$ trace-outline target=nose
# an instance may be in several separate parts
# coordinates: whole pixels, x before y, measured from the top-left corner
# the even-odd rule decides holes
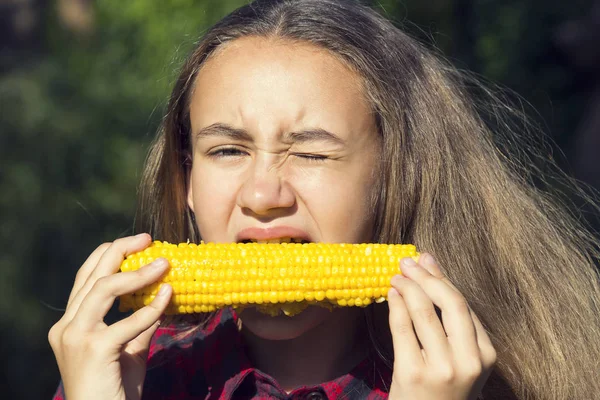
[[[270,165],[255,163],[247,178],[244,182],[238,194],[237,201],[238,206],[245,212],[253,214],[260,217],[274,217],[283,215],[288,213],[292,210],[296,203],[296,197],[293,189],[287,181],[282,178],[280,169],[275,165]]]

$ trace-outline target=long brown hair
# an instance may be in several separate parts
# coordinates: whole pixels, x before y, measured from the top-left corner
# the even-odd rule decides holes
[[[525,121],[521,115],[478,82],[455,69],[372,10],[353,1],[331,0],[258,0],[231,13],[206,33],[185,63],[171,95],[165,119],[150,152],[141,186],[137,230],[150,232],[154,238],[174,242],[200,240],[193,214],[186,204],[190,146],[189,101],[197,75],[208,58],[225,44],[243,36],[272,37],[312,44],[329,51],[362,77],[364,90],[375,117],[381,139],[381,184],[376,203],[375,241],[387,243],[414,243],[422,251],[433,253],[452,282],[458,287],[488,332],[499,355],[496,368],[482,395],[487,399],[506,398],[495,384],[499,382],[521,399],[587,399],[600,391],[600,284],[594,262],[599,259],[598,242],[558,198],[543,191],[532,182],[543,170],[538,164],[540,152],[531,149],[530,131],[527,122],[515,129],[514,121]],[[389,327],[386,322],[386,305],[368,308],[372,338],[383,357],[390,357]],[[569,179],[562,180],[577,190]]]

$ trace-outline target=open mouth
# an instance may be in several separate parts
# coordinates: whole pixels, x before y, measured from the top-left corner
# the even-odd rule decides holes
[[[252,239],[248,239],[242,240],[238,243],[257,243],[261,244],[272,243],[310,243],[309,241],[303,239],[297,238],[285,237],[281,237],[283,238],[277,238],[265,240]]]

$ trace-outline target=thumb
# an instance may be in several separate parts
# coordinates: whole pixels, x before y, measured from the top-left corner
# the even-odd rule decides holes
[[[122,373],[123,385],[128,399],[141,399],[146,372],[147,361],[150,343],[152,337],[160,325],[158,321],[141,333],[126,345],[124,351],[121,355],[120,360]]]
[[[130,354],[134,354],[141,358],[141,359],[145,361],[148,355],[150,343],[154,334],[160,326],[160,321],[157,322],[144,331],[136,338],[126,345],[125,351]]]
[[[168,306],[172,293],[171,285],[163,284],[158,293],[150,304],[138,310],[128,317],[110,326],[106,331],[105,335],[110,337],[112,343],[120,343],[125,344],[125,351],[133,355],[138,351],[148,348],[152,336],[160,324],[159,321]]]

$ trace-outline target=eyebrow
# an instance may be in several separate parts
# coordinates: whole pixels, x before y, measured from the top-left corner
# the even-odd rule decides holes
[[[199,139],[206,137],[212,136],[229,138],[234,140],[245,141],[252,141],[252,137],[248,133],[248,132],[242,129],[238,129],[234,128],[229,125],[220,123],[215,123],[201,129],[195,135],[196,138]]]
[[[320,141],[328,141],[340,145],[344,145],[345,141],[338,136],[322,128],[310,128],[298,131],[286,132],[283,136],[283,141],[287,142],[306,143]],[[243,141],[251,141],[254,139],[246,130],[235,128],[227,124],[219,123],[215,123],[201,129],[195,135],[197,139],[205,137],[213,136],[229,138],[229,139]]]
[[[324,129],[320,128],[310,128],[305,130],[289,132],[283,135],[283,141],[289,142],[306,143],[318,141],[325,141],[340,145],[344,145],[345,141],[338,136]]]

